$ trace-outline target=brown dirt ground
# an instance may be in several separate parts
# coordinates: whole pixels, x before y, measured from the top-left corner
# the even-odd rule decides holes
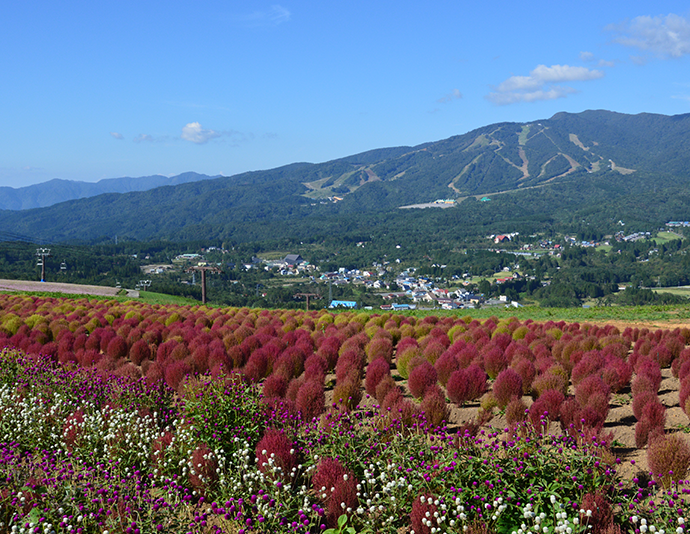
[[[73,284],[66,283],[46,282],[15,280],[0,280],[0,291],[16,291],[45,292],[71,294],[77,294],[101,296],[117,296],[121,289],[117,288],[100,286]],[[128,297],[137,298],[140,292],[132,290],[126,290]]]
[[[609,413],[604,426],[604,432],[613,432],[612,453],[622,461],[617,470],[622,478],[629,480],[635,477],[643,478],[648,474],[647,449],[637,449],[635,443],[635,418],[632,411],[631,395],[629,389],[624,393],[612,395]],[[661,402],[666,408],[666,421],[665,430],[667,434],[678,433],[690,446],[690,420],[679,405],[679,380],[673,377],[670,369],[662,369],[662,381],[658,395]],[[480,402],[467,403],[461,407],[450,403],[450,416],[448,424],[449,428],[457,428],[464,424],[475,420],[480,411]],[[505,416],[494,408],[492,418],[482,428],[494,430],[508,428]],[[359,408],[373,408],[379,403],[364,392]],[[412,398],[406,385],[393,367],[391,374],[399,380],[399,384],[405,389],[407,397]],[[557,436],[562,433],[559,423],[551,423],[548,432]],[[330,387],[326,392],[326,403],[328,407],[333,401],[333,391]],[[531,396],[524,396],[523,400],[528,407],[533,403]],[[335,383],[335,375],[326,376],[326,382]],[[575,394],[571,384],[569,394]]]

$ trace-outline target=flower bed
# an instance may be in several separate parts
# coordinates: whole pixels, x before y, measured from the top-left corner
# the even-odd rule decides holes
[[[336,525],[340,515],[358,532],[682,532],[690,451],[682,433],[672,432],[667,420],[685,409],[690,391],[690,330],[651,331],[589,325],[428,317],[420,320],[404,316],[149,306],[141,304],[0,295],[0,343],[8,347],[0,357],[1,529],[14,532],[319,532]],[[611,413],[629,407],[628,426],[635,426],[634,444],[619,444]],[[621,468],[642,449],[648,469],[628,477]],[[679,400],[667,407],[669,395]]]

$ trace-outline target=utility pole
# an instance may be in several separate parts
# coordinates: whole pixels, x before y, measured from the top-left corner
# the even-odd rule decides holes
[[[41,282],[45,282],[45,258],[51,256],[51,252],[50,249],[44,248],[40,248],[36,250],[36,255],[39,259],[37,265],[41,265]]]
[[[205,304],[207,303],[206,292],[206,272],[208,271],[216,273],[220,273],[221,269],[217,267],[213,266],[193,266],[186,269],[185,268],[185,272],[192,272],[201,271],[202,299],[202,303]]]

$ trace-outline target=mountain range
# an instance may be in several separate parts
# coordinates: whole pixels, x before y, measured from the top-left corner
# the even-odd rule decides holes
[[[213,178],[209,176],[192,172],[187,172],[176,176],[170,177],[157,175],[134,178],[127,177],[104,179],[94,183],[59,179],[54,179],[46,182],[18,188],[6,187],[0,187],[0,210],[21,210],[46,207],[70,200],[93,197],[105,193],[124,193],[138,191],[144,191],[168,185],[176,185]]]
[[[274,169],[213,178],[192,173],[194,181],[140,191],[114,192],[62,202],[42,208],[0,211],[0,225],[36,240],[95,242],[119,237],[142,240],[220,239],[232,242],[282,238],[313,239],[320,235],[369,235],[378,224],[446,224],[457,233],[461,224],[482,232],[517,221],[537,227],[558,224],[614,225],[624,216],[633,225],[659,224],[665,218],[690,219],[690,114],[671,116],[644,113],[633,115],[598,110],[579,113],[559,113],[550,118],[526,123],[497,123],[443,140],[415,146],[378,149],[319,164],[297,163]],[[398,210],[405,206],[432,202],[438,199],[455,199],[455,207],[445,210]],[[33,186],[36,198],[48,198],[40,189],[53,182]],[[471,202],[479,198],[493,199],[490,203]]]

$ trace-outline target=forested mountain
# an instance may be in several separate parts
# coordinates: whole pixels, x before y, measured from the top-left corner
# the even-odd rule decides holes
[[[70,200],[93,197],[105,193],[124,193],[136,191],[144,191],[168,185],[175,185],[209,179],[213,177],[193,172],[189,172],[171,177],[157,175],[134,178],[128,177],[104,179],[94,183],[57,179],[42,183],[18,188],[6,187],[0,187],[0,209],[9,210],[21,210],[45,207]]]
[[[0,211],[0,224],[20,234],[48,241],[106,241],[113,238],[186,240],[211,238],[234,242],[280,239],[311,240],[339,235],[358,240],[375,235],[391,240],[441,238],[457,241],[467,236],[494,231],[547,231],[566,227],[608,233],[623,218],[630,229],[662,224],[669,219],[690,219],[690,115],[670,116],[647,114],[627,115],[605,111],[588,111],[576,114],[560,113],[551,118],[527,123],[503,123],[486,126],[465,134],[413,147],[379,149],[320,164],[300,163],[273,169],[124,194],[108,194],[20,212]],[[440,198],[457,199],[458,205],[444,210],[398,210],[402,206],[433,201]],[[486,195],[492,202],[475,202]]]

